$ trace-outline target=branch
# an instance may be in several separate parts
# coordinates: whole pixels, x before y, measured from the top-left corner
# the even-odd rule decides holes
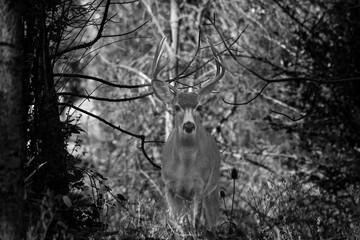
[[[117,64],[116,66],[124,69],[130,72],[132,72],[138,75],[146,81],[150,83],[149,84],[145,84],[143,85],[150,86],[151,80],[151,78],[141,71],[132,67],[120,64]]]
[[[144,23],[132,30],[125,33],[118,34],[106,35],[102,35],[102,37],[118,37],[127,35],[132,33],[138,30],[147,24],[150,21],[145,21]]]
[[[74,46],[70,47],[71,44],[69,44],[69,47],[60,52],[56,52],[52,57],[57,57],[69,52],[80,49],[89,48],[97,42],[100,38],[113,37],[118,37],[127,35],[132,33],[138,30],[147,24],[149,21],[144,22],[144,23],[139,26],[128,32],[124,33],[109,35],[103,35],[103,31],[106,23],[109,19],[107,19],[108,15],[108,12],[110,4],[114,4],[109,0],[107,0],[104,12],[100,26],[96,36],[91,41]],[[127,3],[131,3],[129,2],[124,2]],[[73,38],[76,39],[76,38],[77,37]]]
[[[178,53],[179,43],[178,45],[179,39],[179,34],[180,22],[179,23],[180,16],[179,11],[180,13],[179,6],[177,0],[171,0],[170,3],[170,18],[171,38],[172,42],[171,43],[171,47],[172,51],[171,51],[169,56],[170,62],[170,66],[172,66],[174,71],[170,71],[170,76],[173,77],[178,75]],[[175,83],[175,88],[176,86],[176,81]]]
[[[148,87],[151,85],[149,84],[144,84],[132,85],[128,85],[118,84],[104,80],[103,79],[87,75],[79,74],[73,74],[59,73],[55,73],[54,72],[53,77],[63,77],[76,78],[80,78],[92,80],[108,85],[113,87],[122,88],[126,88],[130,89],[137,88]]]
[[[208,19],[213,26],[217,32],[223,43],[226,49],[226,50],[235,61],[246,70],[248,71],[266,83],[261,90],[256,96],[249,100],[244,103],[230,103],[222,99],[225,103],[233,105],[243,105],[248,103],[252,101],[258,97],[270,83],[279,83],[291,81],[295,81],[300,82],[307,81],[314,82],[318,84],[317,91],[321,84],[331,84],[349,82],[360,81],[360,75],[359,77],[337,78],[339,77],[325,79],[321,78],[299,77],[295,77],[276,79],[271,79],[263,77],[259,74],[253,70],[249,68],[240,62],[237,57],[232,52],[229,46],[227,46],[226,42],[220,31],[215,24],[215,22],[209,18]],[[309,114],[305,114],[304,116],[297,119],[294,119],[284,114],[273,111],[274,112],[286,116],[290,119],[294,121],[298,121],[302,119]],[[316,99],[317,92],[313,98]],[[311,109],[312,110],[313,106]]]
[[[243,159],[248,162],[254,165],[265,169],[274,174],[276,174],[276,172],[269,167],[263,164],[256,161],[250,159],[246,156],[243,156]]]
[[[146,136],[133,133],[121,128],[120,126],[115,126],[115,125],[100,117],[91,113],[80,108],[67,103],[58,103],[58,105],[66,106],[74,109],[81,112],[98,120],[115,129],[123,133],[133,137],[137,138],[141,140],[141,144],[140,149],[141,149],[143,154],[148,161],[156,168],[160,169],[162,168],[158,165],[154,163],[153,159],[149,157],[145,149],[145,137]]]
[[[237,109],[237,105],[233,105],[233,106],[230,111],[226,116],[224,115],[222,119],[219,122],[218,126],[221,126],[224,122],[228,121],[231,116],[235,113]],[[236,102],[237,97],[237,93],[234,93],[234,99]]]
[[[287,15],[298,24],[309,32],[311,32],[311,29],[310,29],[303,23],[298,19],[294,16],[296,15],[291,13],[290,14],[289,9],[288,9],[284,6],[280,4],[278,0],[273,0],[273,2],[275,2],[283,11],[286,15]]]
[[[240,103],[234,103],[236,102],[232,103],[227,101],[223,98],[222,99],[224,102],[230,105],[245,105],[251,102],[261,95],[262,93],[269,84],[269,82],[267,82],[256,95],[252,98],[244,102]]]
[[[166,36],[160,25],[159,21],[156,18],[151,8],[151,7],[147,1],[143,0],[141,1],[145,7],[147,11],[151,17],[152,20],[155,25],[161,36],[161,38],[165,38]],[[169,45],[167,41],[164,42],[165,46],[169,54],[173,54],[171,46]]]
[[[268,83],[278,83],[292,81],[308,81],[317,83],[321,84],[328,83],[340,83],[356,81],[360,81],[360,75],[359,77],[339,78],[338,77],[332,78],[323,79],[319,78],[301,77],[295,77],[276,79],[270,79],[263,77],[259,74],[253,70],[249,68],[240,62],[239,61],[237,57],[232,52],[230,48],[235,42],[227,46],[226,41],[222,35],[220,31],[215,24],[215,22],[209,18],[208,18],[220,37],[226,49],[225,49],[229,54],[238,64],[257,77],[261,80]],[[237,38],[235,41],[239,40]]]
[[[229,150],[232,155],[233,156],[241,160],[242,159],[243,159],[248,162],[254,165],[265,169],[271,172],[272,173],[277,174],[276,171],[265,165],[259,162],[249,159],[246,153],[241,153]]]
[[[19,49],[19,47],[11,43],[5,42],[0,42],[0,47],[5,46],[5,47],[9,47],[17,50]]]
[[[130,4],[140,1],[138,0],[134,0],[130,1],[118,2],[112,3],[113,5],[120,4],[121,5],[126,4]]]
[[[201,33],[201,29],[199,29],[198,40],[197,48],[195,53],[193,57],[185,67],[181,73],[180,73],[172,79],[171,78],[167,81],[170,83],[173,83],[171,82],[176,81],[176,83],[178,79],[186,77],[193,74],[193,73],[197,71],[207,64],[207,63],[211,61],[212,60],[210,60],[199,68],[196,69],[190,73],[186,75],[183,75],[190,67],[192,63],[193,63],[197,56],[201,48],[200,43]]]
[[[310,109],[302,116],[301,116],[298,118],[293,118],[283,113],[282,113],[272,110],[270,111],[276,114],[278,114],[286,117],[292,121],[299,121],[303,119],[312,113],[314,108],[317,95],[319,91],[319,89],[321,85],[322,84],[318,84],[315,90],[313,99],[312,100]]]
[[[55,57],[60,56],[68,52],[69,52],[80,49],[92,47],[91,46],[94,44],[102,37],[102,33],[106,22],[109,8],[111,1],[109,0],[107,0],[102,20],[100,24],[100,27],[97,34],[94,39],[86,43],[81,44],[71,47],[70,46],[62,51],[56,53],[51,57]]]
[[[69,96],[83,98],[96,100],[100,101],[113,102],[122,102],[135,100],[143,98],[149,96],[153,94],[153,92],[150,92],[142,95],[126,98],[115,99],[98,97],[93,96],[89,95],[78,94],[69,92],[62,92],[57,94],[60,96]]]
[[[124,38],[115,40],[110,42],[108,42],[98,47],[93,49],[85,54],[85,52],[82,57],[83,58],[85,58],[87,56],[92,54],[92,53],[97,51],[100,50],[100,49],[113,44],[123,41],[137,39],[144,39],[149,37],[127,37],[129,38]]]

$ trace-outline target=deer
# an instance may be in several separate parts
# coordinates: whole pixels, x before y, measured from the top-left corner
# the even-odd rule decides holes
[[[185,217],[196,230],[199,226],[203,210],[207,230],[213,232],[216,228],[216,223],[219,211],[219,189],[218,185],[220,174],[220,151],[214,138],[206,131],[201,122],[201,113],[203,104],[207,101],[216,84],[224,75],[225,71],[222,58],[209,39],[208,40],[212,54],[216,64],[216,76],[210,80],[202,87],[198,91],[186,92],[181,91],[164,81],[158,79],[157,74],[166,66],[160,66],[160,60],[163,52],[162,50],[165,37],[158,44],[153,62],[151,86],[157,98],[171,108],[174,115],[174,126],[163,148],[163,152],[161,170],[161,176],[165,186],[165,199],[167,203],[171,217],[183,225]]]

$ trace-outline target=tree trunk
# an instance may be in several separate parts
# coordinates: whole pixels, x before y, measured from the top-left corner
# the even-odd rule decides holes
[[[15,8],[16,4],[10,0],[0,0],[0,80],[0,207],[0,239],[20,239],[24,237],[23,220],[24,185],[23,166],[25,158],[25,109],[23,101],[22,61],[21,52],[22,26],[21,14]]]
[[[170,63],[169,65],[173,68],[170,72],[170,78],[175,78],[178,74],[178,60],[177,56],[178,52],[179,26],[179,18],[180,20],[179,13],[179,6],[177,0],[171,0],[170,5],[170,14],[171,36],[171,52],[169,52]],[[169,139],[168,138],[173,128],[173,118],[171,114],[167,111],[165,113],[165,139]],[[177,86],[176,82],[174,82],[175,87]]]
[[[52,74],[52,65],[50,56],[49,37],[46,25],[46,12],[49,7],[50,2],[41,1],[36,4],[37,14],[30,15],[26,16],[26,23],[35,22],[34,26],[27,25],[27,31],[33,34],[29,39],[34,38],[36,42],[34,48],[29,51],[35,53],[32,68],[32,83],[34,94],[34,111],[33,135],[35,138],[31,140],[32,146],[39,149],[35,149],[33,164],[36,172],[32,178],[31,190],[39,196],[49,190],[56,195],[66,195],[69,191],[69,183],[67,175],[67,163],[66,161],[67,153],[63,128],[65,126],[61,122],[57,102],[57,95]],[[39,169],[35,169],[42,164],[46,164]]]

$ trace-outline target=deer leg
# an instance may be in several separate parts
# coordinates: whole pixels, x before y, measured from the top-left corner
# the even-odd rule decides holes
[[[210,231],[214,231],[216,228],[216,222],[219,212],[219,197],[218,188],[216,188],[211,194],[205,197],[204,198],[204,202],[205,216],[207,224],[207,226]]]
[[[168,186],[165,186],[165,194],[166,200],[170,210],[170,216],[176,220],[180,220],[179,219],[183,213],[184,208],[185,208],[183,199],[176,195],[176,193],[171,190]]]
[[[193,221],[193,225],[194,229],[197,229],[199,227],[200,221],[202,210],[202,196],[200,195],[195,195],[193,199],[193,204],[192,202],[193,207],[192,208],[193,212],[192,215]]]

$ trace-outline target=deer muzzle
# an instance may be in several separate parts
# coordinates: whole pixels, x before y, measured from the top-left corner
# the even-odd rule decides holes
[[[183,122],[182,128],[183,126],[183,131],[188,134],[195,132],[195,122],[190,108],[186,108],[185,110]]]
[[[186,133],[190,134],[195,131],[195,124],[189,121],[183,124],[183,129]]]

